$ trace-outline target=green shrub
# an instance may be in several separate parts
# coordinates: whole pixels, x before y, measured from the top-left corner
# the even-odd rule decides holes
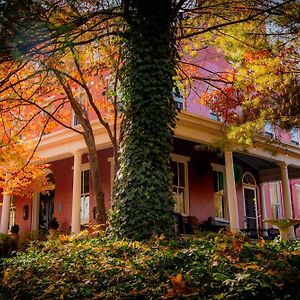
[[[222,234],[216,235],[204,236],[185,241],[177,240],[167,241],[162,238],[154,238],[147,243],[125,240],[115,240],[104,237],[93,238],[88,235],[82,234],[74,237],[62,236],[56,239],[43,242],[32,242],[25,252],[19,252],[16,257],[5,259],[3,279],[0,284],[0,297],[19,299],[161,299],[165,297],[170,299],[183,296],[190,299],[300,299],[299,283],[300,265],[300,242],[281,243],[277,241],[269,243],[251,241],[242,236],[235,236]]]

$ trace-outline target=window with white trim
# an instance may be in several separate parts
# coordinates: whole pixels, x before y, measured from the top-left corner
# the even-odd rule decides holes
[[[85,169],[81,171],[81,199],[80,206],[81,214],[80,212],[81,225],[89,223],[89,178],[89,170],[87,169]]]
[[[290,132],[291,138],[291,143],[297,145],[299,145],[299,135],[298,128],[293,127],[293,129],[292,127]]]
[[[184,214],[189,214],[189,202],[188,179],[188,164],[189,158],[187,157],[175,154],[171,154],[171,158],[172,160],[171,165],[173,173],[173,195],[175,203],[174,210],[177,212]]]
[[[210,112],[210,117],[212,120],[219,121],[221,120],[218,114],[214,113],[211,109],[209,112]]]
[[[273,183],[269,183],[270,195],[271,204],[272,214],[272,218],[275,219],[281,219],[282,217],[281,195],[280,190],[280,182],[271,182]]]
[[[229,219],[228,214],[228,206],[226,194],[225,189],[225,167],[221,165],[214,164],[210,164],[212,165],[213,173],[213,184],[214,200],[215,218],[223,219],[227,220]]]
[[[275,137],[274,136],[274,131],[273,124],[269,121],[265,121],[264,130],[265,135],[271,138]]]
[[[16,201],[14,196],[11,196],[10,204],[9,217],[9,228],[8,226],[9,230],[10,230],[13,225],[15,225],[16,213]]]
[[[181,86],[181,84],[176,84],[178,85],[174,88],[173,93],[174,99],[176,103],[176,106],[179,112],[184,109],[184,101],[183,94]]]
[[[300,217],[300,185],[296,184],[295,187],[296,185],[296,193],[297,197],[298,211],[296,212],[298,217],[299,219]]]

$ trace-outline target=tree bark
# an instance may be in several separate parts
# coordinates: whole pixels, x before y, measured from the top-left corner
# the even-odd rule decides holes
[[[122,102],[123,119],[121,124],[120,159],[120,168],[116,180],[116,187],[113,206],[110,218],[110,229],[113,234],[139,240],[147,240],[154,234],[172,235],[173,221],[172,213],[174,204],[170,184],[171,179],[169,162],[172,145],[173,129],[175,125],[176,111],[173,93],[176,62],[175,33],[175,28],[173,21],[172,0],[167,0],[138,0],[127,2],[127,19],[128,25],[124,38],[124,57],[121,83],[124,89],[124,96]]]

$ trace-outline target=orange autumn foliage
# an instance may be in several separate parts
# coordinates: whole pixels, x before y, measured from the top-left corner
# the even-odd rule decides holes
[[[35,163],[36,157],[33,156],[33,160],[30,164],[28,160],[32,155],[32,148],[27,144],[16,143],[5,147],[0,147],[0,189],[2,189],[4,194],[12,194],[16,196],[27,197],[31,197],[33,192],[40,192],[44,193],[53,188],[52,184],[47,181],[45,169],[50,165],[43,163]]]

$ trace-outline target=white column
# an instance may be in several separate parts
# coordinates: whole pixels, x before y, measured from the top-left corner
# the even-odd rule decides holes
[[[225,154],[225,161],[226,179],[226,183],[228,202],[229,209],[230,225],[230,230],[233,232],[238,232],[239,230],[239,223],[238,212],[237,197],[236,192],[235,181],[233,163],[233,159],[232,152],[230,151],[225,151],[224,156]]]
[[[81,188],[81,164],[82,156],[81,152],[77,152],[74,154],[74,158],[73,179],[73,187],[72,208],[72,215],[71,232],[76,234],[80,232],[80,208]]]
[[[40,194],[36,192],[32,194],[32,218],[31,231],[34,238],[38,238],[39,228],[39,219],[40,201]]]
[[[281,172],[282,185],[283,197],[284,217],[286,219],[292,219],[293,217],[292,204],[290,191],[289,180],[287,164],[283,162],[279,163],[279,164]],[[294,239],[295,237],[294,230],[292,226],[289,231],[289,239]]]
[[[284,217],[285,219],[289,219],[293,218],[292,207],[291,196],[290,192],[289,181],[287,165],[286,163],[280,163],[279,166],[280,166],[282,183],[283,199],[284,213]]]
[[[2,208],[1,221],[0,232],[4,234],[6,234],[8,233],[9,219],[10,205],[11,195],[5,195],[4,193],[3,198],[3,204]]]

